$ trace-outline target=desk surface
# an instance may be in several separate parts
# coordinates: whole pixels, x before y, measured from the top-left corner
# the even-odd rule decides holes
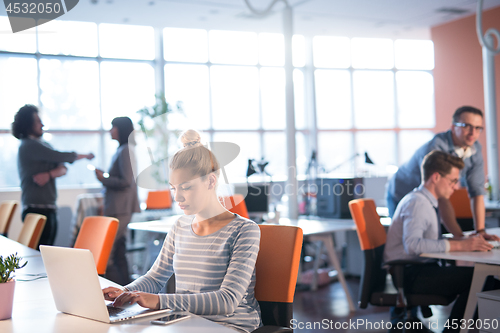
[[[343,286],[351,311],[355,310],[354,304],[344,277],[339,261],[335,252],[333,241],[331,235],[337,232],[355,230],[356,227],[352,219],[325,219],[321,218],[311,219],[296,219],[281,218],[278,225],[283,225],[296,226],[301,228],[305,237],[308,237],[314,241],[319,241],[325,245],[331,262],[337,271],[339,279]],[[139,222],[129,223],[128,228],[135,230],[160,233],[168,233],[179,217],[179,215],[175,216],[167,217],[161,220],[145,222]],[[317,266],[311,283],[311,289],[315,290],[317,286]],[[319,262],[320,256],[318,252],[316,262]],[[318,247],[319,251],[321,251],[321,247]]]
[[[34,332],[41,333],[66,333],[71,332],[80,333],[109,333],[122,332],[133,333],[137,332],[160,333],[184,333],[197,332],[229,333],[234,331],[203,318],[193,315],[187,320],[165,326],[151,325],[150,320],[163,316],[158,315],[117,324],[109,324],[62,313],[57,311],[47,278],[36,281],[28,282],[16,282],[12,319],[0,321],[0,331],[7,333],[30,333]],[[106,283],[102,281],[102,285]]]
[[[500,201],[495,201],[485,200],[485,209],[489,211],[491,211],[500,210]]]
[[[459,252],[437,253],[425,253],[421,254],[422,257],[437,258],[441,259],[469,261],[473,262],[489,264],[500,265],[500,249],[494,249],[487,252]],[[492,228],[487,230],[488,233],[493,234],[500,236],[500,228]]]
[[[356,229],[354,222],[350,219],[324,219],[320,218],[312,219],[295,219],[281,218],[279,224],[280,225],[286,225],[297,226],[303,229],[304,235],[312,235],[329,234],[333,232],[352,230]],[[137,222],[129,223],[128,227],[129,229],[138,230],[161,233],[167,233],[181,215],[176,215],[174,216],[166,217],[159,220],[143,222]]]
[[[24,258],[36,256],[40,256],[40,252],[25,246],[17,242],[6,237],[0,235],[0,255],[4,257],[16,253],[20,256]]]
[[[62,313],[57,311],[50,288],[48,280],[45,276],[45,270],[42,259],[38,251],[38,256],[27,257],[28,265],[24,268],[16,271],[16,282],[12,318],[0,321],[0,333],[30,333],[34,332],[41,333],[65,333],[69,332],[84,333],[115,333],[119,332],[134,333],[139,332],[156,333],[197,333],[201,332],[216,333],[230,333],[235,331],[198,316],[193,315],[187,320],[165,326],[151,325],[149,321],[164,315],[158,315],[117,324],[109,324]],[[5,237],[0,240],[0,248],[2,249],[11,244]],[[115,284],[101,277],[100,279],[102,288]],[[23,245],[19,244],[19,252],[29,253],[28,248],[22,249]]]
[[[490,275],[498,275],[500,272],[500,249],[495,249],[487,252],[459,252],[437,253],[425,253],[421,255],[422,257],[438,258],[454,260],[460,260],[474,262],[474,273],[470,289],[466,307],[463,319],[467,323],[472,320],[477,304],[477,293],[481,291],[483,288],[486,277]],[[488,233],[500,236],[500,228],[492,228],[487,230]],[[464,327],[459,331],[462,333],[468,332],[468,328]]]

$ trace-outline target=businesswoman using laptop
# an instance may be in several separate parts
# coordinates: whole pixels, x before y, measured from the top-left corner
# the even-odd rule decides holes
[[[260,228],[252,221],[241,217],[226,210],[219,201],[216,192],[220,166],[213,153],[200,143],[200,136],[195,130],[188,130],[181,137],[184,147],[174,155],[170,165],[170,184],[176,201],[185,214],[177,221],[168,234],[158,257],[150,270],[143,276],[121,289],[110,287],[103,290],[106,299],[111,300],[118,306],[129,303],[137,303],[144,307],[155,309],[171,308],[175,311],[188,311],[232,328],[240,332],[249,332],[261,326],[260,311],[258,303],[254,296],[255,276],[255,264],[260,244]],[[176,280],[176,294],[158,294],[174,272]]]

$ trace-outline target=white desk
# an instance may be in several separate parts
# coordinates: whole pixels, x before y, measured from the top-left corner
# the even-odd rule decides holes
[[[465,320],[472,319],[477,306],[477,293],[481,292],[486,278],[490,275],[500,275],[500,249],[496,249],[486,252],[459,252],[437,253],[425,253],[420,256],[424,257],[445,259],[452,260],[458,260],[474,262],[474,273],[464,317]],[[500,237],[500,228],[491,228],[486,231],[490,234],[494,234]],[[467,329],[461,329],[461,333],[464,333],[468,331]]]
[[[35,256],[40,256],[40,252],[25,246],[17,242],[6,237],[0,235],[0,255],[4,257],[8,256],[17,252],[18,256],[25,258]]]
[[[151,325],[150,320],[163,316],[158,315],[117,324],[107,324],[58,312],[55,306],[47,277],[27,282],[16,280],[12,318],[0,321],[0,333],[66,333],[70,332],[81,333],[116,333],[120,332],[129,333],[143,332],[152,333],[197,333],[201,332],[214,333],[235,333],[232,329],[227,328],[206,319],[193,315],[189,319],[165,326]],[[16,271],[16,278],[23,279],[30,274],[45,274],[42,258],[38,255],[27,258],[29,264],[24,268]],[[105,287],[115,284],[103,278],[100,278],[101,286]],[[0,249],[5,250],[6,244],[11,244],[4,237],[0,242]]]
[[[355,230],[355,225],[351,219],[304,219],[292,220],[285,218],[281,218],[279,225],[288,225],[300,227],[303,231],[304,237],[318,244],[315,258],[319,258],[322,248],[320,247],[325,246],[330,262],[337,272],[338,279],[341,283],[346,295],[347,300],[349,305],[350,311],[355,311],[355,306],[352,300],[352,296],[348,287],[336,253],[332,237],[335,232]],[[139,230],[167,234],[179,216],[172,216],[158,221],[140,222],[129,223],[128,227],[133,230]],[[311,290],[317,290],[317,275],[319,260],[316,259],[314,269],[315,273],[311,285]]]
[[[495,201],[485,200],[485,207],[486,211],[496,212],[500,210],[500,201]]]

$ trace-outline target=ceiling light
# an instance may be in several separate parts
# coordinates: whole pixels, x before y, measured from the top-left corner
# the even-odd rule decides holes
[[[455,7],[444,7],[436,10],[436,12],[446,14],[458,15],[462,15],[471,12],[467,9],[463,9]]]

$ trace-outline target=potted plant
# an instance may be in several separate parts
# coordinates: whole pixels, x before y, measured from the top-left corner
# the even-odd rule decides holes
[[[12,314],[13,297],[14,295],[15,281],[12,276],[16,269],[22,268],[26,266],[27,262],[21,265],[20,263],[22,259],[15,253],[5,258],[2,256],[0,256],[0,299],[2,300],[0,303],[0,320],[7,319],[11,318]]]
[[[141,116],[138,123],[145,138],[146,143],[148,147],[149,155],[151,162],[151,167],[147,169],[154,180],[154,184],[149,184],[142,181],[137,181],[140,187],[152,189],[165,188],[168,184],[168,170],[163,163],[168,158],[168,154],[170,142],[175,141],[180,134],[180,130],[173,128],[177,125],[171,124],[170,117],[176,115],[183,117],[184,113],[182,105],[182,102],[178,102],[175,106],[167,102],[164,93],[155,94],[156,102],[153,106],[145,107],[136,112]]]

